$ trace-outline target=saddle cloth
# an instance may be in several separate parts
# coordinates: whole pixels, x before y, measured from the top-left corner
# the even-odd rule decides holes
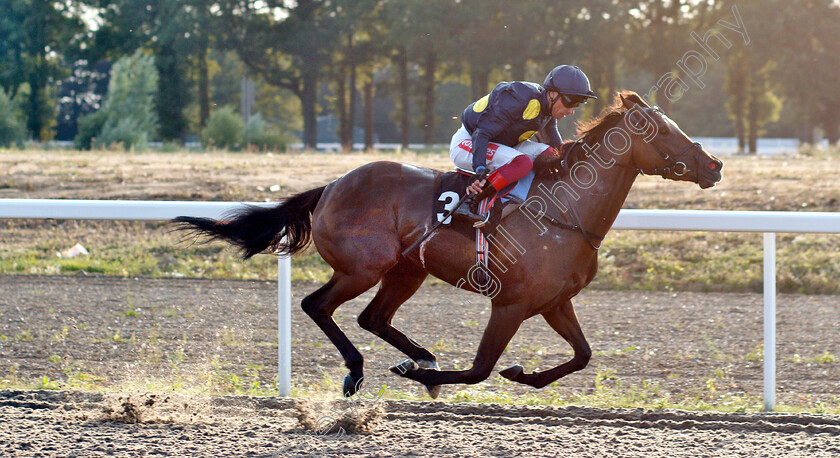
[[[443,173],[437,177],[434,192],[432,225],[441,220],[445,212],[455,206],[463,196],[473,174],[458,168],[456,171]],[[526,200],[535,176],[532,170],[528,175],[508,186],[498,193],[497,199],[504,203],[508,202],[512,199],[522,202]],[[450,216],[442,225],[450,225],[452,221]]]
[[[435,185],[432,218],[433,225],[440,221],[465,237],[472,239],[474,234],[476,246],[476,264],[483,269],[487,269],[488,255],[488,244],[486,238],[494,232],[502,217],[502,210],[512,196],[521,203],[526,199],[534,178],[533,170],[525,177],[501,190],[495,198],[488,198],[481,202],[478,207],[479,216],[487,217],[488,224],[479,228],[473,228],[467,220],[449,217],[443,219],[445,213],[455,207],[464,195],[466,188],[472,179],[473,173],[459,169],[453,172],[444,173],[437,176]],[[479,271],[477,288],[484,294],[484,289],[490,285],[489,275]],[[497,199],[500,203],[496,204]]]

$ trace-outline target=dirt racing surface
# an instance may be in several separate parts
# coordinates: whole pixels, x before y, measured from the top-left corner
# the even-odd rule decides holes
[[[64,390],[91,381],[119,392],[105,394],[60,390],[0,391],[0,456],[178,455],[203,456],[252,455],[279,456],[840,456],[840,416],[812,414],[721,413],[580,407],[540,407],[489,404],[375,400],[377,388],[384,385],[392,393],[421,397],[423,389],[390,373],[387,368],[405,357],[357,326],[354,320],[373,295],[373,290],[339,308],[335,318],[366,358],[367,393],[357,401],[338,400],[338,385],[345,373],[336,349],[299,308],[300,299],[320,285],[304,283],[293,284],[293,386],[296,393],[329,392],[334,399],[321,401],[265,397],[184,395],[194,386],[229,384],[271,386],[277,375],[277,294],[274,282],[77,276],[72,277],[0,276],[0,377],[32,380],[44,377]],[[761,295],[584,291],[576,300],[579,319],[595,353],[589,367],[539,391],[507,381],[496,375],[476,386],[445,386],[441,398],[460,402],[494,395],[501,399],[554,399],[580,405],[603,405],[635,398],[701,401],[721,405],[736,399],[752,399],[760,406],[762,391],[762,300]],[[778,399],[781,403],[836,406],[840,395],[840,365],[833,359],[840,351],[840,298],[829,296],[780,295],[778,302]],[[438,355],[442,369],[469,368],[489,312],[489,304],[479,296],[442,286],[425,286],[397,313],[393,324]],[[570,348],[539,317],[526,321],[497,366],[497,370],[519,362],[529,371],[557,366],[571,357]],[[177,387],[176,395],[149,389],[155,386]]]
[[[248,397],[193,397],[158,395],[106,395],[95,393],[36,391],[0,391],[0,453],[4,456],[91,456],[95,455],[240,456],[362,456],[393,457],[460,456],[464,457],[511,456],[549,457],[658,456],[681,457],[714,456],[793,456],[824,457],[840,455],[840,416],[773,414],[734,414],[571,407],[564,408],[395,401],[371,401],[360,406],[372,420],[365,430],[321,435],[306,426],[306,418],[321,412],[348,410],[349,402],[320,403]]]

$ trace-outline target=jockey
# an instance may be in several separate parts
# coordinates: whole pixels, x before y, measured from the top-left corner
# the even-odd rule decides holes
[[[556,155],[562,141],[556,127],[556,121],[574,113],[577,106],[597,97],[590,87],[589,80],[577,66],[562,65],[555,68],[547,75],[543,86],[529,82],[501,82],[486,96],[468,106],[462,113],[462,127],[453,135],[450,145],[450,156],[457,167],[474,171],[476,180],[467,187],[467,194],[477,194],[474,202],[493,196],[497,191],[527,175],[533,167],[534,158],[543,154]],[[527,140],[538,132],[549,141],[549,145]]]

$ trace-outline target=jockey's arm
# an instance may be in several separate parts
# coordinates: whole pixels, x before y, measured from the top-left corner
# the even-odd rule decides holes
[[[487,149],[490,138],[487,131],[479,127],[475,129],[472,135],[473,152],[472,161],[473,171],[480,172],[480,168],[486,168],[487,164],[487,159],[486,157]]]
[[[540,133],[540,137],[548,140],[548,144],[559,154],[560,148],[562,144],[562,139],[557,129],[557,123],[556,119],[552,119],[551,121],[547,123]]]

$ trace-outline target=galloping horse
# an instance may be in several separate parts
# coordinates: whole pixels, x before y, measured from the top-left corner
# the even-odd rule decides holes
[[[552,369],[527,374],[518,364],[501,371],[501,375],[513,381],[540,388],[587,365],[592,353],[581,329],[571,299],[590,283],[597,271],[597,243],[610,229],[639,173],[697,183],[702,188],[713,187],[721,178],[722,161],[707,153],[659,109],[648,105],[635,92],[623,91],[600,117],[578,129],[578,140],[565,142],[561,152],[566,159],[535,178],[530,194],[546,193],[541,205],[558,205],[568,223],[553,224],[539,220],[544,213],[525,205],[502,220],[505,236],[494,239],[500,252],[520,254],[512,264],[490,263],[487,267],[498,286],[491,299],[492,310],[473,363],[468,370],[438,370],[437,357],[390,324],[399,307],[416,292],[429,273],[462,289],[480,292],[474,282],[466,281],[476,263],[474,242],[453,230],[437,229],[416,250],[400,255],[431,228],[431,200],[438,171],[392,162],[375,162],[359,167],[327,185],[292,196],[275,207],[246,207],[220,221],[204,218],[178,217],[181,228],[227,241],[241,248],[245,258],[267,250],[283,254],[295,254],[314,240],[317,251],[335,272],[329,281],[302,301],[302,307],[338,349],[349,371],[342,386],[346,397],[357,393],[363,377],[363,357],[331,317],[338,307],[381,282],[376,296],[358,317],[358,323],[411,358],[390,370],[425,385],[434,398],[443,384],[474,384],[486,379],[523,321],[538,314],[575,350],[572,359]]]

